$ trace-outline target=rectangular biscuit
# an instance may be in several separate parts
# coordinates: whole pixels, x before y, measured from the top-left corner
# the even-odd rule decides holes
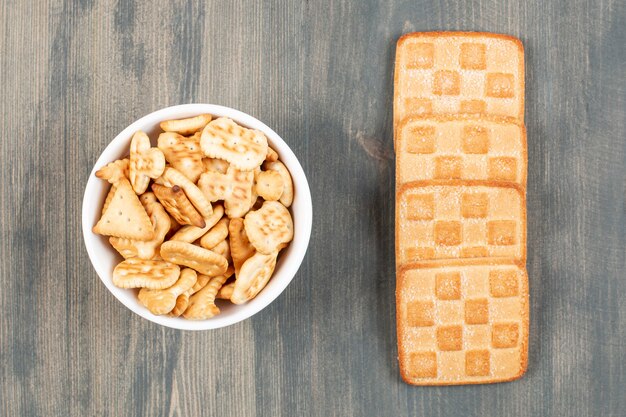
[[[420,385],[447,385],[503,382],[519,378],[524,374],[527,364],[529,314],[528,299],[528,278],[523,265],[509,262],[498,263],[488,259],[409,264],[399,270],[396,293],[399,361],[402,378],[409,384]]]
[[[399,266],[411,262],[440,259],[479,258],[485,257],[524,260],[526,249],[526,218],[525,195],[524,189],[515,184],[484,181],[451,181],[413,182],[398,186],[396,206],[396,261]]]
[[[394,124],[397,128],[399,122],[409,116],[428,114],[452,114],[469,113],[498,115],[512,117],[522,122],[524,118],[524,56],[523,47],[519,39],[505,35],[486,33],[458,32],[424,32],[406,34],[398,40],[396,52],[394,87]]]
[[[513,182],[525,186],[527,166],[526,135],[524,126],[514,119],[490,116],[447,115],[443,116],[411,117],[403,120],[398,127],[396,153],[397,168],[396,173],[396,184],[402,184],[413,181],[461,179]]]

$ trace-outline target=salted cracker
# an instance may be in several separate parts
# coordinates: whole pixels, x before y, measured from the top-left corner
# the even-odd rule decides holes
[[[244,224],[244,220],[240,218],[235,218],[230,220],[229,225],[229,239],[231,255],[236,274],[238,274],[242,264],[256,252],[255,248],[250,242],[246,234]]]
[[[205,220],[190,201],[181,187],[177,185],[170,187],[158,184],[153,184],[152,187],[153,192],[168,212],[175,218],[178,223],[183,224],[192,225],[196,227],[202,228],[206,226]]]
[[[145,241],[140,240],[115,237],[110,237],[108,242],[126,259],[133,257],[138,257],[142,259],[152,259],[158,252],[158,250],[170,228],[170,218],[168,214],[158,201],[153,193],[147,192],[140,196],[140,200],[152,223],[154,234],[152,239]]]
[[[231,119],[222,117],[211,122],[204,128],[201,138],[201,147],[205,155],[209,157],[223,159],[227,161],[234,167],[240,170],[252,170],[260,166],[267,154],[267,139],[263,133],[257,130],[248,129],[238,125]]]
[[[215,304],[215,300],[217,293],[222,286],[233,272],[233,268],[231,268],[222,275],[212,278],[206,286],[190,297],[189,305],[183,315],[186,319],[195,320],[202,320],[210,318],[220,313],[219,309]]]
[[[212,120],[212,116],[209,114],[203,114],[188,118],[172,120],[167,120],[160,123],[161,129],[166,132],[174,132],[183,135],[190,135],[202,129]]]
[[[235,281],[233,292],[230,299],[234,304],[242,304],[254,298],[267,284],[272,275],[275,268],[278,252],[274,252],[269,254],[256,253],[244,262]]]
[[[198,186],[209,201],[214,202],[220,200],[224,200],[224,207],[226,215],[231,218],[244,216],[250,209],[252,205],[252,190],[254,183],[254,171],[242,171],[237,169],[230,165],[225,175],[217,172],[206,172],[201,175],[198,182]]]
[[[150,179],[159,177],[163,172],[165,168],[165,159],[162,151],[157,148],[152,148],[149,137],[142,131],[138,131],[132,136],[130,147],[129,174],[129,179],[136,194],[141,194],[145,192],[149,185]]]
[[[228,262],[223,256],[219,255],[214,252],[186,242],[172,241],[167,241],[162,244],[161,249],[161,255],[164,260],[180,265],[186,266],[192,268],[200,273],[214,277],[223,274],[228,267]]]
[[[199,239],[215,226],[223,216],[224,211],[222,206],[218,204],[213,209],[213,213],[210,217],[205,219],[206,224],[204,228],[188,225],[183,226],[175,233],[171,236],[170,240],[192,243]]]
[[[267,162],[263,165],[265,170],[270,170],[278,172],[281,176],[284,184],[284,188],[279,200],[285,207],[290,207],[293,201],[294,195],[294,188],[292,179],[289,171],[283,163],[279,161],[273,162]]]
[[[154,233],[151,221],[149,217],[127,179],[123,178],[115,184],[115,192],[109,201],[100,219],[94,227],[93,232],[103,235],[142,240],[148,240],[153,238]]]
[[[179,171],[171,167],[166,167],[162,176],[156,179],[155,183],[171,187],[177,185],[182,188],[190,201],[201,215],[204,218],[210,217],[212,213],[212,205],[206,198],[202,192],[195,184]]]
[[[255,211],[250,212],[245,216],[244,223],[247,236],[253,246],[260,252],[264,254],[270,254],[279,250],[287,243],[293,239],[293,223],[290,212],[280,203],[273,201],[266,201],[260,209]]]
[[[221,242],[225,240],[228,235],[228,230],[229,218],[222,218],[218,223],[205,234],[201,237],[200,241],[200,245],[204,248],[211,249]]]
[[[266,201],[275,201],[279,200],[283,193],[285,187],[282,175],[276,171],[270,170],[265,171],[259,171],[255,178],[255,188],[258,195]]]
[[[174,132],[166,132],[160,134],[158,140],[158,147],[163,153],[167,162],[174,168],[179,171],[195,184],[200,175],[204,170],[204,166],[202,162],[203,155],[200,147],[199,136],[186,137]]]
[[[190,289],[197,282],[197,272],[191,269],[186,268],[181,271],[179,278],[174,285],[164,289],[148,289],[144,288],[139,291],[138,296],[139,301],[151,312],[156,315],[162,315],[168,313],[173,310],[176,305],[178,297]]]
[[[99,169],[95,174],[97,178],[103,179],[113,184],[124,178],[129,179],[129,158],[125,158],[114,161]]]
[[[112,280],[113,284],[121,288],[137,288],[160,289],[168,288],[176,282],[180,274],[180,269],[178,265],[161,260],[145,260],[138,258],[130,258],[120,263],[114,268]]]

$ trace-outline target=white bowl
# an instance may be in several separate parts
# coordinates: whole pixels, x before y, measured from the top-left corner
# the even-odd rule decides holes
[[[220,328],[236,323],[252,316],[268,305],[281,294],[294,277],[302,262],[308,246],[312,224],[312,205],[309,187],[305,174],[297,158],[287,144],[273,130],[252,116],[230,108],[208,104],[185,104],[162,109],[149,114],[136,121],[126,128],[107,146],[98,159],[88,179],[84,194],[82,212],[82,224],[83,236],[89,257],[99,277],[112,294],[124,305],[143,318],[167,327],[188,330],[200,330]],[[294,225],[294,239],[286,249],[281,252],[274,274],[265,288],[252,300],[245,304],[236,305],[220,300],[216,301],[222,313],[208,320],[195,321],[165,316],[155,316],[137,301],[137,290],[121,289],[112,284],[112,273],[114,268],[123,258],[109,245],[108,238],[93,233],[92,228],[99,219],[103,203],[110,185],[94,176],[97,170],[108,163],[128,154],[131,137],[139,129],[149,134],[154,146],[159,130],[159,123],[164,120],[184,118],[206,113],[216,117],[225,116],[246,127],[260,130],[267,136],[269,144],[277,151],[281,160],[289,170],[293,179],[295,195],[291,209]]]

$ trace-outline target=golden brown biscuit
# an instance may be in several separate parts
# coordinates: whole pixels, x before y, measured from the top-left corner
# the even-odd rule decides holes
[[[396,215],[396,252],[398,265],[424,260],[470,258],[485,257],[524,260],[526,255],[526,217],[525,194],[522,188],[515,184],[478,181],[458,181],[421,182],[410,183],[400,186],[397,196]]]
[[[200,148],[199,135],[195,135],[190,137],[186,137],[173,132],[166,132],[159,135],[158,142],[158,147],[163,153],[167,162],[174,168],[179,171],[188,178],[191,182],[195,183],[205,168],[202,161],[203,155]]]
[[[174,132],[178,133],[182,135],[190,135],[198,131],[206,126],[211,120],[212,116],[208,114],[203,114],[185,119],[170,120],[164,121],[160,123],[161,129],[166,132]]]
[[[397,43],[394,88],[394,123],[396,128],[404,117],[427,114],[455,114],[464,113],[487,114],[513,117],[522,122],[524,118],[524,54],[523,47],[519,39],[505,35],[486,33],[458,32],[426,32],[405,34]]]
[[[178,297],[186,292],[193,287],[197,280],[197,272],[191,269],[186,268],[181,271],[178,279],[174,285],[164,289],[149,289],[143,288],[139,291],[138,296],[139,301],[151,312],[156,315],[161,315],[166,314],[173,310],[176,306]]]
[[[177,185],[170,187],[158,184],[153,184],[152,189],[154,193],[168,213],[174,217],[178,223],[182,224],[191,225],[200,228],[204,228],[206,224],[205,220],[190,201],[181,187]]]
[[[153,259],[159,252],[159,248],[170,228],[170,217],[161,204],[158,203],[154,193],[148,192],[140,196],[141,203],[149,216],[153,226],[154,235],[152,239],[145,241],[133,239],[127,239],[116,237],[110,237],[108,242],[126,259],[133,257],[138,257],[142,259]]]
[[[195,184],[179,171],[171,167],[166,167],[161,177],[155,179],[155,183],[169,187],[172,187],[176,185],[183,189],[187,197],[203,218],[209,218],[212,214],[212,205],[206,198],[202,192]]]
[[[167,241],[162,244],[160,253],[164,260],[179,265],[186,266],[195,270],[202,274],[214,277],[225,273],[228,266],[228,262],[224,257],[213,252],[190,243],[177,241]]]
[[[154,232],[152,224],[149,217],[132,187],[127,179],[123,178],[113,185],[115,191],[105,206],[106,210],[102,214],[101,218],[93,228],[93,232],[98,234],[123,238],[142,240],[149,240],[153,238]]]
[[[514,182],[525,186],[527,166],[526,141],[525,127],[514,119],[494,116],[458,115],[414,117],[403,120],[398,128],[396,150],[396,184],[402,184],[414,181],[459,179]]]
[[[149,185],[150,179],[159,177],[163,172],[165,168],[165,157],[160,149],[151,147],[150,139],[143,131],[137,131],[132,138],[130,146],[130,152],[128,177],[135,192],[139,195],[144,193]]]
[[[242,171],[229,166],[225,175],[214,171],[205,172],[201,175],[197,185],[202,191],[207,199],[212,202],[223,200],[226,215],[231,218],[238,217],[243,217],[250,209],[252,205],[252,190],[254,183],[254,171]]]
[[[95,174],[97,178],[103,179],[113,184],[124,178],[129,179],[129,158],[124,159],[116,160],[99,169]]]
[[[219,158],[228,161],[231,166],[239,170],[252,170],[260,166],[266,157],[268,148],[267,139],[263,133],[257,130],[248,129],[237,124],[229,118],[221,117],[207,124],[202,133],[201,140],[201,148],[206,156],[212,158]]]
[[[173,234],[170,238],[170,240],[192,243],[199,239],[218,223],[224,213],[223,207],[220,205],[216,205],[213,209],[213,213],[210,217],[205,219],[206,224],[204,228],[199,228],[194,226],[188,225],[182,227]]]
[[[249,240],[256,250],[264,254],[271,254],[283,248],[286,243],[290,242],[293,238],[293,221],[289,212],[281,203],[274,201],[265,201],[260,209],[250,212],[245,216],[244,223],[246,233]]]
[[[139,258],[130,258],[117,265],[114,270],[112,280],[113,284],[121,288],[137,288],[160,289],[168,288],[176,282],[180,274],[180,269],[178,265],[161,260],[143,260]]]
[[[505,261],[501,263],[490,259],[479,259],[409,264],[399,269],[396,293],[399,359],[402,378],[408,383],[416,385],[446,385],[503,382],[519,378],[524,374],[527,364],[529,310],[528,303],[528,281],[524,265]]]
[[[244,220],[240,218],[235,218],[230,220],[229,225],[229,233],[230,253],[232,258],[235,271],[235,274],[238,274],[240,269],[244,262],[254,254],[256,250],[249,240],[246,233],[244,225]]]
[[[260,253],[256,253],[245,261],[241,267],[234,284],[233,292],[229,300],[235,304],[242,304],[254,298],[268,283],[274,271],[276,263],[278,251],[267,255]]]

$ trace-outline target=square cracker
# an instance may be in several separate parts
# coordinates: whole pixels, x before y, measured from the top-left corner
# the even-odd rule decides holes
[[[524,189],[515,184],[480,181],[453,181],[412,182],[400,186],[397,194],[396,215],[396,257],[398,265],[420,261],[468,258],[493,258],[525,260],[526,254],[526,210]]]
[[[514,119],[495,116],[457,115],[411,117],[403,120],[397,128],[396,159],[396,183],[401,184],[416,181],[462,179],[512,182],[522,185],[526,185],[527,165],[526,131],[523,125]]]
[[[396,294],[399,361],[402,378],[409,384],[420,385],[448,385],[489,383],[509,381],[523,376],[527,366],[529,313],[528,302],[528,278],[523,265],[506,261],[498,262],[487,259],[476,260],[446,261],[410,264],[399,269]]]
[[[405,34],[397,42],[394,84],[394,124],[397,128],[400,121],[409,116],[432,114],[456,114],[463,113],[486,114],[512,117],[523,123],[524,118],[524,53],[522,43],[515,37],[499,34],[467,32],[425,32]]]

